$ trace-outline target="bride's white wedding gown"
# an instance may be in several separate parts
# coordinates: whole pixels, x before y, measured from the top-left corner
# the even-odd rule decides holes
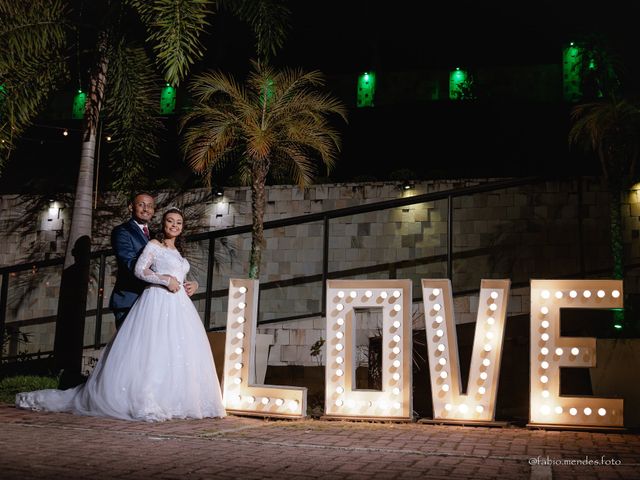
[[[36,410],[61,411],[87,415],[112,417],[130,420],[159,421],[175,418],[225,417],[219,384],[209,343],[203,325],[195,307],[183,288],[174,294],[165,288],[168,283],[160,274],[171,274],[182,283],[189,268],[188,262],[177,251],[149,241],[135,267],[135,275],[150,283],[130,311],[123,325],[107,347],[86,383],[70,390],[44,390],[17,394],[15,406]]]

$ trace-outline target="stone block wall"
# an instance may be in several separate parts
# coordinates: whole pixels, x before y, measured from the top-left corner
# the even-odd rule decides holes
[[[453,199],[453,289],[468,292],[454,299],[457,323],[475,322],[481,278],[510,278],[513,286],[507,312],[511,315],[529,312],[529,279],[575,276],[583,269],[606,278],[611,261],[608,240],[608,196],[597,179],[583,179],[580,196],[578,181],[553,181]],[[447,201],[443,200],[337,218],[330,221],[328,269],[344,278],[411,278],[414,286],[414,318],[421,315],[420,279],[446,277]],[[260,320],[320,313],[322,284],[317,280],[295,285],[276,285],[269,283],[322,274],[323,222],[313,222],[265,231],[267,244],[261,269]],[[47,198],[7,195],[0,197],[0,264],[9,265],[63,256],[72,203],[70,197]],[[291,186],[269,186],[265,221],[478,184],[491,179],[421,181],[407,193],[395,182],[317,185],[303,191]],[[157,191],[157,222],[166,207],[178,204],[186,214],[188,232],[194,233],[248,224],[251,220],[249,187],[226,188],[223,197],[213,197],[206,188],[181,192]],[[56,316],[60,266],[22,271],[10,275],[7,323]],[[310,346],[324,335],[324,318],[313,316],[302,320],[268,324],[258,330],[276,335],[269,357],[269,365],[317,365],[317,359],[310,356]],[[248,233],[216,240],[213,290],[226,290],[230,278],[246,277],[251,239]],[[111,228],[127,219],[126,200],[112,194],[101,197],[94,221],[94,249],[108,248]],[[631,189],[623,203],[624,234],[627,263],[639,263],[640,189]],[[30,352],[52,350],[55,327],[53,323],[20,326],[21,331],[31,335],[29,343],[18,348]],[[208,241],[189,243],[190,275],[205,287]],[[226,321],[226,296],[212,298],[211,327],[223,327]],[[363,353],[368,346],[368,337],[376,335],[375,320],[362,322],[368,326],[358,333],[358,346]],[[98,261],[93,264],[87,309],[96,309]],[[113,287],[115,267],[113,257],[108,257],[105,282],[105,307]],[[640,293],[638,269],[629,271],[624,285],[627,292]],[[107,342],[114,332],[112,315],[104,315],[100,341]],[[96,317],[87,317],[85,343],[93,343]],[[205,301],[196,299],[196,305],[203,314]]]

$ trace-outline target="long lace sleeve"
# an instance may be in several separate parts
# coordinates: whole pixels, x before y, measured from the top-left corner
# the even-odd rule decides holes
[[[139,258],[135,266],[134,273],[136,277],[149,283],[159,284],[165,286],[169,286],[169,276],[160,274],[151,269],[156,256],[158,247],[150,241],[144,249]]]

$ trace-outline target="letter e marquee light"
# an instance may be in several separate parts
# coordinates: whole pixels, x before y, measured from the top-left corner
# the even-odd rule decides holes
[[[410,280],[328,280],[327,285],[326,316],[326,365],[325,416],[341,418],[412,420],[412,284]],[[356,343],[355,308],[380,308],[382,312],[382,390],[372,390],[356,389],[355,362]]]
[[[530,369],[530,425],[551,426],[623,427],[623,400],[590,396],[578,397],[560,396],[560,367],[593,367],[596,363],[596,339],[585,337],[560,337],[560,310],[566,308],[597,309],[623,308],[622,280],[531,280]]]
[[[254,378],[255,362],[255,347],[259,286],[258,280],[240,279],[230,279],[227,321],[223,383],[224,387],[223,398],[225,407],[229,413],[264,416],[300,418],[306,416],[307,389],[299,387],[253,385],[249,383],[249,378]]]
[[[451,283],[449,279],[423,279],[422,284],[425,319],[425,327],[431,382],[434,419],[448,421],[452,423],[488,423],[494,420],[508,297],[509,299],[510,280],[482,280],[468,382],[467,393],[462,394],[458,347],[454,316]]]

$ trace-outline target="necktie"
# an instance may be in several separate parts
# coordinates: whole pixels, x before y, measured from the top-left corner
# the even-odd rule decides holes
[[[146,238],[149,239],[150,237],[150,235],[149,230],[147,224],[143,225],[143,232]]]

